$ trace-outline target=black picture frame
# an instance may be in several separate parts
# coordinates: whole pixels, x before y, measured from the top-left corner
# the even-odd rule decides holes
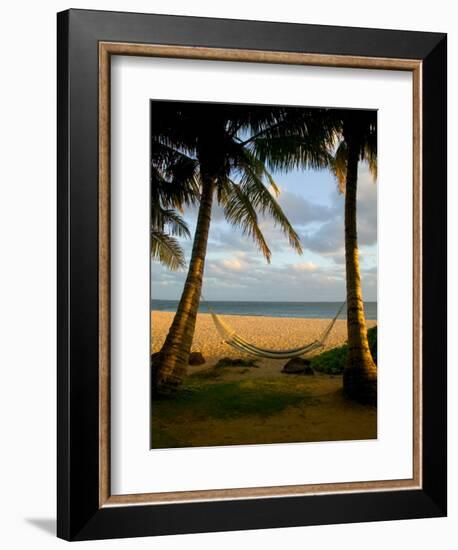
[[[58,464],[57,535],[65,540],[79,540],[267,528],[445,516],[447,499],[446,474],[446,244],[446,34],[371,29],[80,10],[69,10],[58,14],[58,126],[57,130],[58,246]],[[422,292],[422,489],[382,491],[183,503],[106,507],[99,507],[99,389],[98,366],[99,340],[98,281],[98,46],[100,41],[207,47],[421,60],[422,66]]]

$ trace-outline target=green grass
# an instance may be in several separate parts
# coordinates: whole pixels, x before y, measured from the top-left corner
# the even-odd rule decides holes
[[[172,436],[167,430],[158,428],[157,422],[154,428],[153,435],[151,443],[152,448],[179,448],[192,446],[187,441],[178,439]]]
[[[328,374],[337,375],[342,373],[345,365],[347,354],[347,344],[322,353],[311,360],[311,365],[314,370]],[[377,327],[374,327],[368,330],[368,336],[369,346],[375,363],[377,363]]]
[[[290,380],[278,379],[265,379],[232,381],[210,384],[192,382],[195,376],[194,374],[175,395],[169,397],[165,396],[156,398],[153,402],[152,407],[153,416],[166,424],[168,420],[176,420],[181,416],[183,421],[200,420],[211,418],[220,419],[228,419],[255,415],[259,415],[264,417],[278,413],[287,407],[297,405],[302,402],[310,401],[304,383],[292,384]]]
[[[248,367],[259,368],[257,364],[257,359],[252,359],[234,358],[224,357],[217,362],[215,366],[219,368],[222,367]]]
[[[189,373],[189,379],[194,381],[199,380],[205,381],[206,380],[211,381],[220,379],[224,374],[224,369],[217,369],[213,366],[199,371]]]
[[[226,374],[242,375],[249,372],[255,365],[252,360],[236,359],[217,366],[190,373],[181,387],[175,392],[169,395],[156,396],[152,403],[152,448],[174,448],[198,445],[228,444],[227,439],[220,432],[218,421],[237,421],[243,441],[256,442],[258,436],[252,435],[253,426],[264,426],[265,419],[280,414],[290,407],[300,407],[292,410],[296,414],[300,413],[302,407],[319,405],[323,400],[310,394],[310,379],[306,377],[293,377],[287,376],[259,378],[224,379]],[[344,345],[316,356],[310,365],[317,371],[333,375],[342,374],[345,363],[348,346]],[[377,360],[377,331],[375,327],[368,331],[369,344],[375,361]],[[202,438],[202,432],[208,426],[209,431],[208,441]],[[291,435],[291,441],[301,440],[301,435]],[[278,441],[284,441],[284,434],[280,433]],[[229,444],[239,444],[236,437]],[[272,436],[271,442],[276,440],[269,430],[268,437]],[[298,428],[301,433],[301,423]]]
[[[189,379],[192,381],[202,380],[203,381],[217,381],[224,377],[228,372],[239,375],[243,375],[250,372],[252,367],[234,367],[226,368],[218,367],[217,365],[195,372],[189,373]]]
[[[291,378],[283,379],[265,379],[226,381],[221,381],[202,378],[201,373],[196,373],[191,375],[175,394],[158,396],[152,401],[152,423],[154,427],[152,435],[152,448],[173,448],[194,446],[192,441],[186,441],[189,432],[174,429],[178,426],[194,426],[210,420],[232,420],[243,419],[250,425],[254,425],[268,417],[280,413],[289,406],[320,403],[317,398],[309,396],[304,382],[292,383]],[[226,369],[212,369],[214,374],[208,373],[209,377]]]

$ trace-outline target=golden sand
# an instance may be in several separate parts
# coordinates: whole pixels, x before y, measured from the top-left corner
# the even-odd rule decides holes
[[[278,350],[296,348],[313,341],[318,338],[329,323],[329,319],[280,318],[274,317],[224,315],[223,320],[236,330],[238,334],[251,343],[259,347]],[[223,357],[249,357],[249,355],[235,349],[223,342],[213,323],[211,316],[206,313],[198,314],[192,350],[201,352],[207,361],[203,367],[207,368]],[[159,351],[164,341],[175,313],[154,311],[151,314],[152,352]],[[346,320],[337,320],[330,335],[327,340],[324,349],[328,349],[345,344],[347,337]],[[280,372],[286,360],[259,359],[258,364],[263,367],[262,372],[266,375],[266,368],[272,374],[276,371]],[[367,321],[368,328],[375,325],[377,321]]]

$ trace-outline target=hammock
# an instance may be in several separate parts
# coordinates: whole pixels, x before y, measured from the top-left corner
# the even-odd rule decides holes
[[[210,307],[205,300],[205,304],[212,317],[215,327],[225,343],[240,351],[260,357],[272,359],[286,359],[308,355],[317,350],[322,348],[332,329],[346,302],[343,302],[335,316],[326,327],[320,337],[316,340],[301,347],[288,350],[277,350],[260,348],[250,343],[237,334],[235,330],[222,320]]]

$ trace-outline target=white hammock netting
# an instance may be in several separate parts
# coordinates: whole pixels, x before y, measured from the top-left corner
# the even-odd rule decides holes
[[[325,342],[333,328],[336,321],[343,309],[346,302],[343,302],[333,319],[328,324],[319,338],[301,347],[288,350],[277,350],[260,348],[247,341],[237,334],[236,331],[225,322],[213,311],[205,300],[204,303],[212,317],[215,327],[225,343],[240,351],[259,357],[273,359],[286,359],[308,355],[315,351],[324,347]]]

